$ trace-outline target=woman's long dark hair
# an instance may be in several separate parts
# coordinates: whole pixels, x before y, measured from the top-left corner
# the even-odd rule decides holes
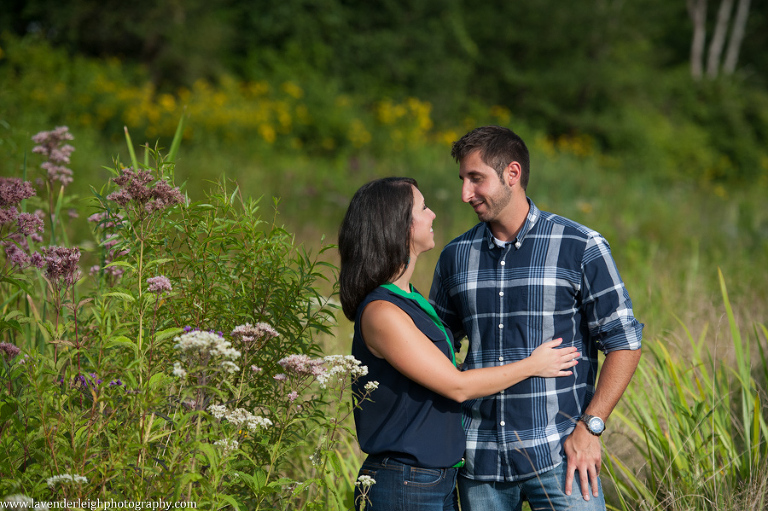
[[[358,306],[372,290],[398,276],[407,265],[410,253],[413,195],[412,187],[417,187],[417,182],[412,178],[392,177],[372,181],[362,186],[353,196],[339,230],[338,243],[341,260],[339,280],[342,309],[347,318],[354,321]]]

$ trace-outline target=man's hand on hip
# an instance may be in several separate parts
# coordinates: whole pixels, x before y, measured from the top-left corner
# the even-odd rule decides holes
[[[579,421],[574,430],[564,443],[564,448],[568,463],[565,488],[566,495],[571,495],[575,473],[578,471],[581,488],[584,500],[590,500],[589,491],[591,487],[593,497],[598,497],[598,476],[600,472],[602,450],[599,437],[590,433],[583,422]]]

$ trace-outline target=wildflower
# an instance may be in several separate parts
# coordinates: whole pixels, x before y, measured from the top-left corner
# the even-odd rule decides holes
[[[274,380],[279,381],[285,381],[287,380],[287,376],[285,374],[281,373],[274,376],[273,377]]]
[[[214,441],[214,445],[222,448],[222,455],[225,456],[238,449],[239,445],[239,442],[235,440],[222,439],[215,442]]]
[[[228,360],[226,360],[221,363],[221,367],[227,372],[231,374],[238,372],[241,369],[235,363]]]
[[[45,262],[45,275],[48,280],[52,282],[56,282],[61,279],[68,286],[73,285],[80,277],[80,271],[77,265],[80,258],[80,252],[78,248],[55,247],[43,247],[42,252]]]
[[[107,199],[112,200],[126,208],[132,201],[137,209],[142,209],[148,213],[161,210],[173,205],[181,203],[185,200],[178,187],[174,188],[161,178],[151,187],[150,183],[155,179],[149,171],[140,169],[126,168],[121,170],[121,175],[112,179],[121,189],[109,195]]]
[[[216,356],[231,360],[239,358],[241,354],[238,350],[231,348],[231,343],[227,341],[218,333],[204,332],[197,330],[192,330],[174,339],[177,343],[174,347],[184,352],[198,352],[205,355]]]
[[[251,365],[250,369],[251,369],[252,372],[257,374],[263,371],[263,369],[255,365]]]
[[[81,484],[89,482],[86,477],[78,475],[63,474],[53,476],[47,479],[46,482],[49,488],[53,489],[57,484],[72,483]]]
[[[18,232],[23,236],[29,236],[38,232],[42,232],[44,228],[44,224],[42,220],[35,215],[28,213],[20,213],[17,217]]]
[[[30,255],[12,241],[2,241],[2,247],[4,248],[7,261],[19,268],[23,268],[29,265],[32,261]]]
[[[375,479],[370,476],[364,475],[360,475],[362,476],[359,476],[355,484],[357,486],[361,486],[364,488],[368,488],[376,483]]]
[[[33,149],[32,152],[41,154],[49,160],[40,166],[47,171],[48,181],[60,181],[64,187],[72,182],[72,170],[64,166],[70,163],[70,155],[76,149],[68,144],[61,145],[65,141],[74,139],[73,135],[70,134],[66,126],[58,127],[51,131],[42,131],[32,137],[33,142],[37,144]]]
[[[278,362],[287,372],[303,376],[313,376],[317,377],[323,374],[326,371],[323,367],[324,359],[312,359],[306,355],[300,354],[298,355],[291,355],[282,359]]]
[[[13,344],[9,343],[2,342],[4,343],[0,343],[0,354],[3,354],[5,359],[8,361],[12,360],[15,357],[20,353],[20,349]]]
[[[148,290],[150,292],[154,292],[159,294],[165,291],[169,293],[172,289],[170,280],[164,276],[157,276],[146,279],[149,285]]]
[[[325,388],[329,380],[334,377],[340,378],[348,376],[354,379],[368,374],[368,370],[367,366],[361,365],[361,362],[350,355],[345,356],[339,355],[330,355],[323,358],[330,367],[327,371],[318,377],[321,387]]]
[[[210,405],[207,410],[212,414],[215,418],[220,419],[227,413],[227,408],[221,405]]]
[[[109,386],[122,386],[123,384],[123,382],[119,379],[111,381],[110,380]]]
[[[117,226],[123,223],[124,217],[123,215],[113,213],[111,214],[106,211],[101,212],[93,214],[87,218],[88,221],[97,224],[97,226],[105,229],[109,229]]]
[[[261,416],[257,416],[242,408],[238,408],[231,411],[227,410],[226,407],[219,405],[209,405],[208,410],[215,418],[219,419],[223,418],[235,426],[239,426],[243,425],[249,430],[253,432],[263,428],[269,427],[273,425],[272,421]]]
[[[288,395],[289,401],[291,402],[295,401],[298,397],[298,393],[295,391],[294,391],[289,394]]]
[[[36,192],[31,183],[18,178],[14,178],[0,177],[0,208],[5,208],[17,205],[22,201],[35,195]],[[0,223],[5,223],[1,221]]]
[[[0,225],[5,224],[10,224],[16,221],[18,217],[18,210],[14,207],[10,207],[6,209],[0,209]]]
[[[371,392],[377,389],[379,385],[379,381],[369,381],[369,382],[365,384],[364,388],[366,392]]]
[[[268,324],[263,322],[260,322],[255,325],[248,323],[235,327],[231,335],[242,342],[247,343],[251,343],[260,339],[261,339],[265,342],[279,335],[277,331],[273,327]]]
[[[178,378],[183,378],[187,376],[187,374],[186,370],[182,367],[180,361],[179,363],[178,361],[174,363],[173,374],[175,376],[180,377]]]

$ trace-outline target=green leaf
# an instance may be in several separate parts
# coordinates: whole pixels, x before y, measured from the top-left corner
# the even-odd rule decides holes
[[[132,164],[133,168],[137,170],[140,168],[138,162],[133,145],[127,126],[124,126],[124,131],[127,144]]]
[[[155,340],[160,341],[170,338],[174,337],[185,330],[182,328],[174,327],[158,331],[155,335]]]
[[[171,145],[168,155],[168,158],[170,161],[175,163],[178,152],[183,136],[184,124],[186,112],[186,107],[185,110],[180,117]]]
[[[129,347],[133,351],[135,356],[138,356],[138,346],[136,342],[124,336],[119,336],[114,338],[107,341],[105,346],[106,348],[121,347]]]
[[[115,261],[106,265],[105,268],[107,268],[117,266],[124,267],[129,269],[133,271],[135,271],[135,267],[132,265],[124,261]]]
[[[136,301],[134,297],[128,293],[120,292],[113,291],[113,292],[104,293],[105,298],[106,297],[113,297],[118,298],[124,301],[127,301],[133,303]]]

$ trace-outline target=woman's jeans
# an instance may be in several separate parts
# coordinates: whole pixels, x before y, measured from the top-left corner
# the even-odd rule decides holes
[[[355,490],[355,509],[370,511],[459,511],[456,488],[457,468],[432,469],[406,465],[382,456],[369,456],[363,464],[359,472],[359,476],[369,476],[377,482],[367,488],[368,492],[364,497],[365,488],[357,486]]]
[[[462,507],[462,511],[520,511],[524,500],[528,501],[533,511],[551,510],[556,511],[602,511],[606,509],[601,483],[598,477],[599,496],[595,497],[589,491],[590,501],[585,501],[581,491],[579,475],[577,471],[573,481],[571,496],[567,496],[564,492],[567,469],[567,464],[564,459],[561,464],[532,478],[523,481],[509,482],[488,482],[471,480],[460,476],[458,483]]]

